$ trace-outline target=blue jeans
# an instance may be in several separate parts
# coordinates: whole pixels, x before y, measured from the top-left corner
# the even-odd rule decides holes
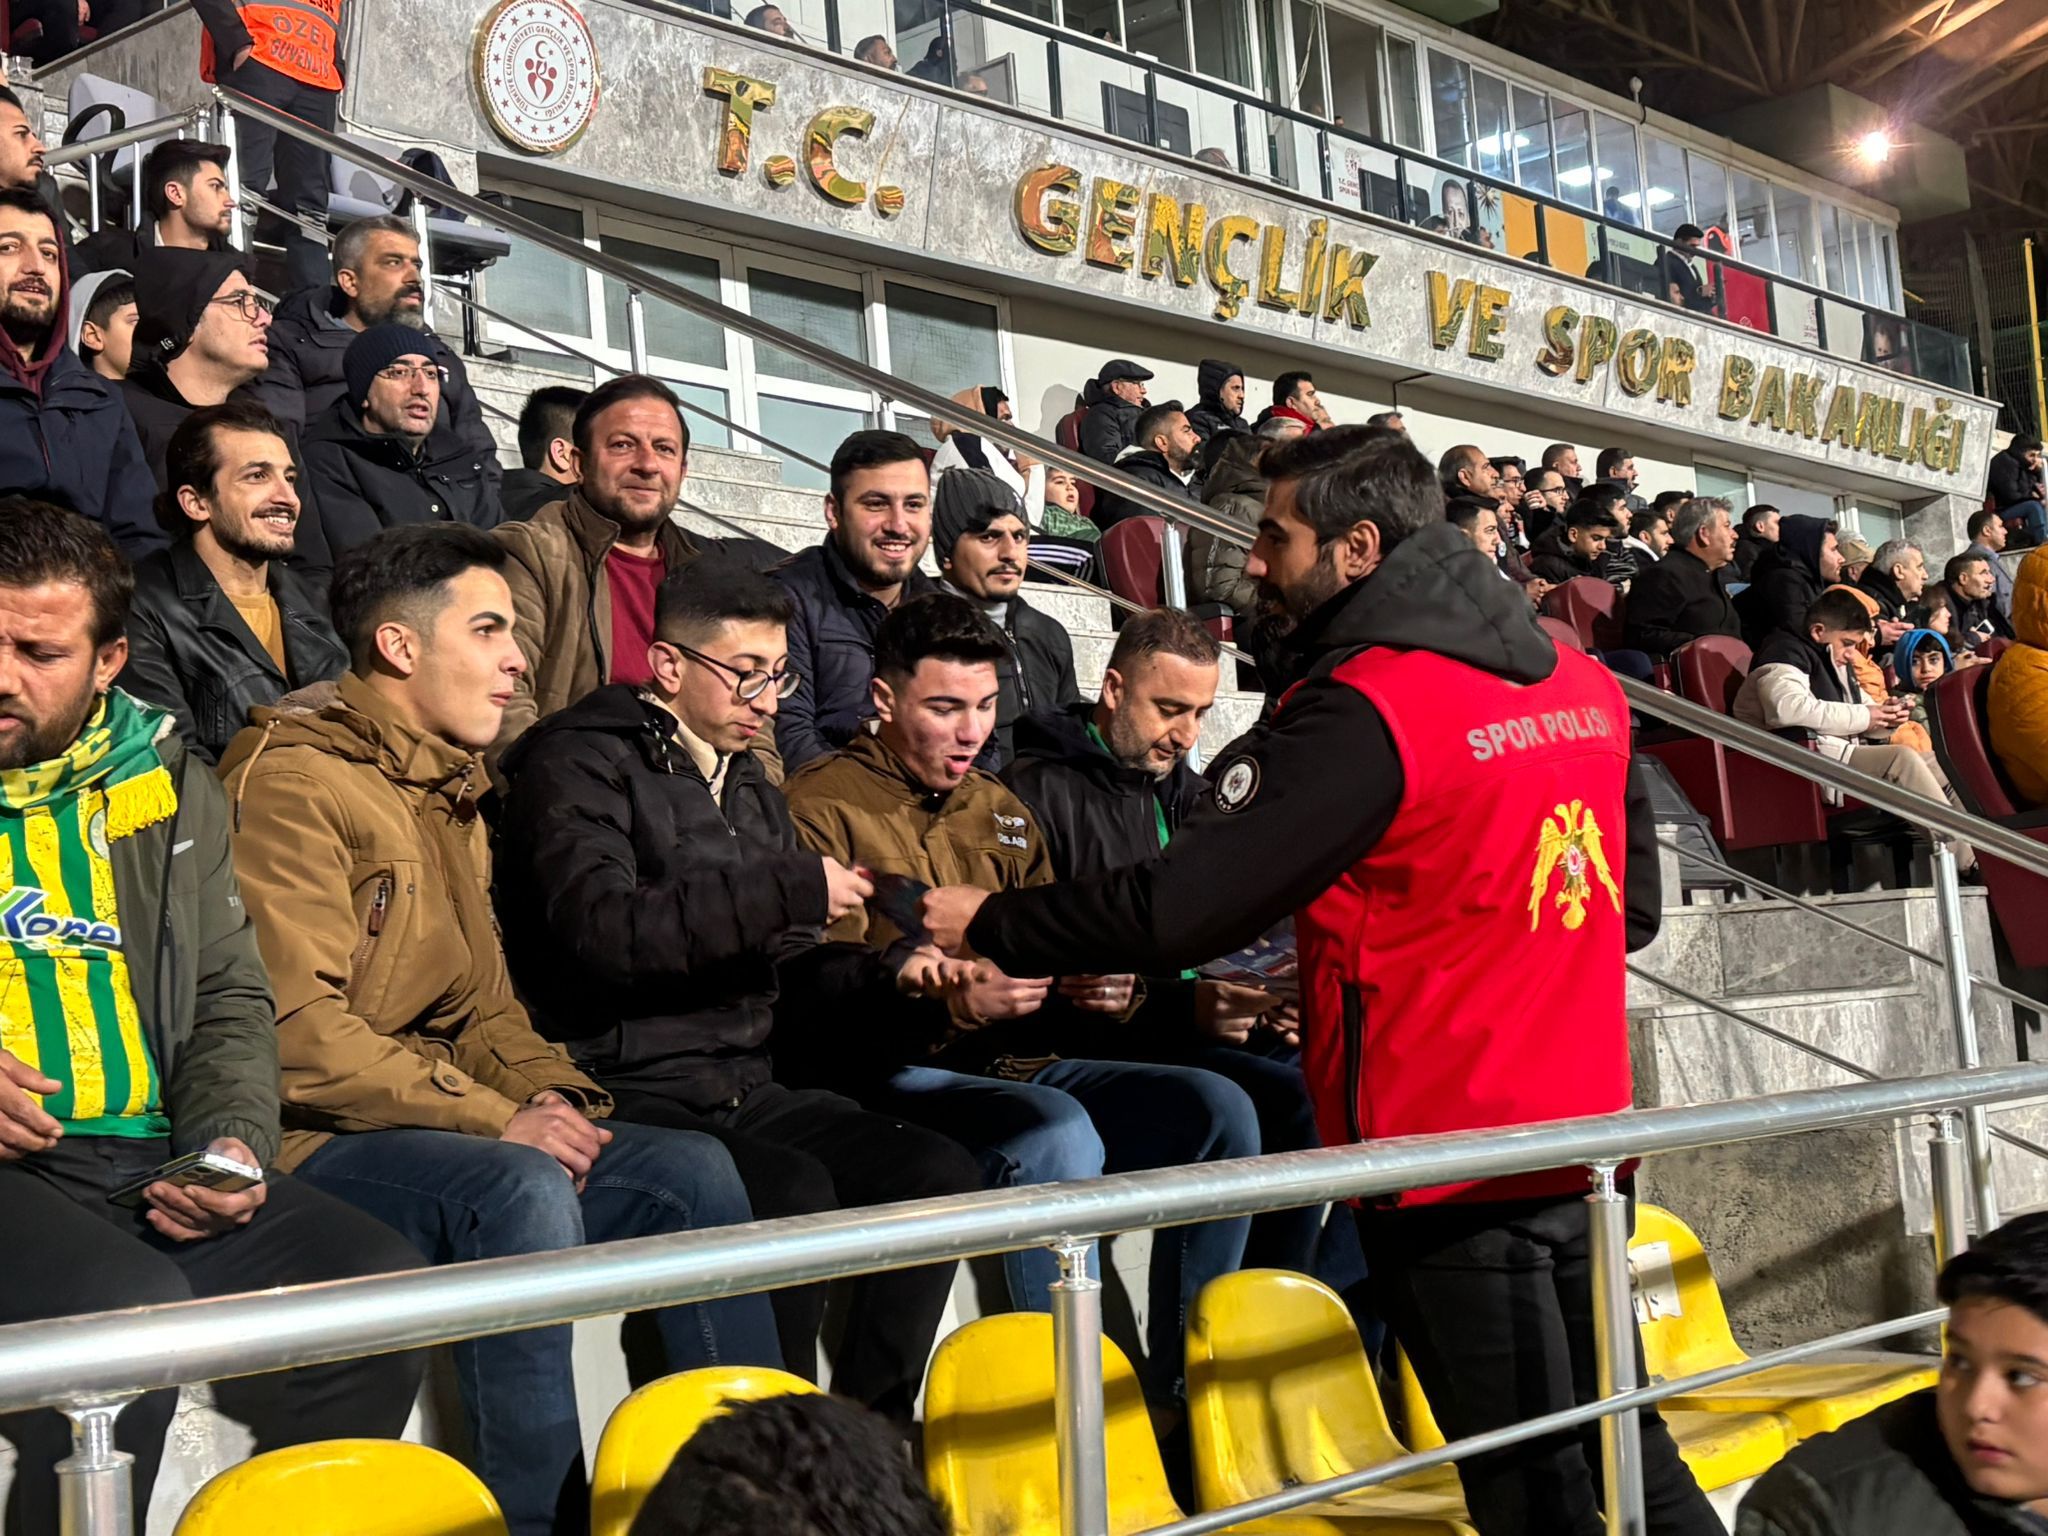
[[[1062,1059],[1021,1083],[921,1067],[904,1067],[863,1097],[870,1107],[941,1132],[975,1153],[991,1186],[1012,1187],[1257,1155],[1260,1149],[1257,1113],[1245,1091],[1216,1074],[1182,1066]],[[1207,1281],[1235,1270],[1242,1260],[1250,1224],[1245,1218],[1155,1230],[1150,1265],[1147,1340],[1148,1373],[1156,1396],[1165,1402],[1183,1396],[1186,1314]],[[1058,1264],[1047,1249],[1029,1249],[1004,1256],[1012,1304],[1023,1310],[1048,1310]]]
[[[708,1135],[606,1121],[611,1134],[579,1198],[565,1169],[546,1153],[523,1145],[449,1132],[409,1129],[336,1135],[296,1170],[301,1180],[368,1212],[405,1236],[436,1264],[521,1255],[749,1221],[752,1212],[729,1153]],[[499,1500],[513,1536],[542,1536],[580,1529],[589,1517],[571,1360],[572,1329],[557,1326],[464,1341],[453,1350],[472,1435],[475,1469]],[[757,1295],[667,1307],[655,1315],[670,1370],[729,1362],[779,1367],[781,1358],[768,1298]]]
[[[2000,517],[2009,519],[2017,517],[2023,519],[2026,532],[2033,544],[2048,543],[2048,511],[2039,500],[2028,500],[2000,509]]]

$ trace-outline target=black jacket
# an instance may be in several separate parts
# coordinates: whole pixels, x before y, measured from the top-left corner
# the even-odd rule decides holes
[[[348,651],[331,627],[323,603],[298,576],[276,561],[268,566],[268,586],[280,612],[287,666],[280,672],[186,538],[137,565],[135,599],[128,626],[129,660],[116,682],[135,696],[172,711],[179,732],[193,753],[208,763],[216,762],[230,739],[247,724],[251,708],[271,704],[294,689],[338,677],[349,665]]]
[[[1995,595],[1986,599],[1967,600],[1951,593],[1953,612],[1951,635],[1958,648],[1974,648],[1986,638],[2015,639],[2015,632],[2009,620],[1998,609]]]
[[[1030,605],[1021,593],[1009,602],[999,627],[1009,647],[1010,659],[999,666],[998,724],[992,740],[994,749],[980,765],[993,772],[1013,760],[1015,731],[1026,718],[1036,712],[1066,709],[1080,699],[1071,639],[1063,625]]]
[[[339,317],[346,306],[337,288],[311,287],[287,295],[280,304],[268,334],[270,361],[267,372],[253,386],[259,400],[286,424],[303,431],[344,396],[343,356],[359,333]],[[427,330],[422,333],[423,351],[444,370],[441,398],[441,423],[473,458],[482,463],[492,492],[495,496],[502,473],[493,438],[460,356],[437,336]]]
[[[999,777],[1029,807],[1045,841],[1058,880],[1073,880],[1156,859],[1161,851],[1161,819],[1170,835],[1194,810],[1206,791],[1205,781],[1183,762],[1163,781],[1140,769],[1125,768],[1094,742],[1089,732],[1094,702],[1080,699],[1060,710],[1034,714],[1017,723],[1015,756]]]
[[[1805,612],[1825,588],[1819,563],[1828,525],[1824,519],[1803,515],[1782,516],[1779,541],[1758,558],[1749,586],[1736,600],[1745,639],[1754,651],[1775,629],[1803,635]]]
[[[2039,1519],[2013,1504],[1978,1495],[1969,1487],[1948,1450],[1936,1417],[1935,1393],[1931,1388],[1888,1404],[1829,1433],[1804,1441],[1760,1479],[1740,1503],[1736,1536],[2023,1536],[2042,1530]]]
[[[1568,543],[1564,523],[1560,520],[1545,529],[1533,542],[1527,556],[1526,564],[1534,576],[1559,584],[1582,577],[1600,578],[1603,574],[1599,562],[1579,554]]]
[[[1196,498],[1186,482],[1170,468],[1163,454],[1154,449],[1126,454],[1115,462],[1115,468],[1159,489],[1173,499],[1194,503]],[[1106,529],[1129,516],[1158,515],[1113,489],[1102,488],[1093,513],[1095,521]]]
[[[1206,358],[1197,366],[1198,401],[1187,413],[1190,423],[1205,442],[1217,433],[1226,431],[1247,432],[1250,428],[1244,416],[1225,407],[1218,396],[1221,388],[1232,377],[1243,377],[1242,370],[1235,365]]]
[[[860,589],[829,535],[821,543],[788,558],[771,572],[789,591],[796,609],[788,629],[789,665],[803,677],[800,688],[778,708],[775,742],[788,772],[847,743],[871,715],[870,685],[874,676],[873,638],[889,608]],[[919,570],[911,572],[902,594],[906,600],[936,589],[936,584]]]
[[[843,1008],[852,993],[898,1004],[892,973],[881,955],[862,946],[818,943],[828,915],[822,860],[799,846],[785,803],[751,751],[728,758],[718,799],[675,732],[674,719],[626,685],[608,685],[534,726],[506,753],[502,767],[511,782],[499,823],[496,898],[511,971],[542,1035],[567,1044],[578,1063],[604,1083],[634,1086],[700,1111],[745,1095],[770,1079],[769,1045],[777,998],[790,991]]]
[[[564,498],[570,488],[538,471],[520,467],[504,472],[500,488],[500,503],[505,521],[526,521],[542,507]]]
[[[88,236],[71,249],[70,274],[73,283],[95,272],[121,270],[133,274],[144,253],[158,249],[155,220],[146,214],[140,230],[116,223]],[[216,235],[209,238],[209,249],[224,250],[230,248],[224,236]]]
[[[1903,621],[1906,617],[1908,603],[1895,580],[1888,572],[1881,571],[1873,564],[1866,567],[1856,584],[1860,590],[1877,602],[1879,620]]]
[[[306,471],[313,484],[323,540],[330,562],[388,527],[455,520],[488,529],[504,521],[486,463],[437,420],[417,457],[400,437],[370,434],[356,405],[339,399],[307,432],[303,452]]]
[[[1364,693],[1327,677],[1329,667],[1359,649],[1376,645],[1423,648],[1510,679],[1540,681],[1556,669],[1555,645],[1537,624],[1522,594],[1452,525],[1440,522],[1406,538],[1371,576],[1347,588],[1304,620],[1295,642],[1311,671],[1286,708],[1233,746],[1231,760],[1249,759],[1267,791],[1229,813],[1204,800],[1158,859],[1148,864],[989,897],[968,932],[974,949],[1014,976],[1116,972],[1167,975],[1247,945],[1352,869],[1384,836],[1401,806],[1406,778],[1385,722]],[[1660,894],[1653,811],[1641,777],[1632,766],[1628,780],[1625,897],[1629,948],[1640,948],[1658,931]]]
[[[1997,509],[2001,511],[2018,503],[2041,499],[2043,494],[2043,471],[2028,468],[2019,454],[2008,448],[1990,458],[1987,470],[1987,491]]]
[[[1837,704],[1860,704],[1866,702],[1864,696],[1836,664],[1828,648],[1817,643],[1805,634],[1779,630],[1766,637],[1753,654],[1750,669],[1752,673],[1771,665],[1787,666],[1801,672],[1815,698],[1823,702]],[[1790,740],[1806,742],[1814,733],[1803,727],[1788,727],[1776,732]]]
[[[1738,529],[1737,542],[1733,567],[1735,573],[1734,580],[1745,583],[1750,582],[1757,561],[1765,550],[1775,547],[1774,541],[1765,539],[1745,526]]]
[[[1664,558],[1639,572],[1632,582],[1624,610],[1624,646],[1662,657],[1691,641],[1707,635],[1740,636],[1742,627],[1734,600],[1729,596],[1721,571],[1710,570],[1691,550],[1672,549]]]
[[[43,376],[40,397],[5,371],[0,371],[0,494],[18,493],[61,504],[98,522],[132,560],[166,546],[170,540],[153,515],[155,487],[136,431],[114,386],[90,370],[65,348]]]
[[[1144,408],[1122,400],[1097,381],[1091,380],[1084,388],[1080,403],[1088,409],[1079,429],[1079,440],[1082,453],[1103,463],[1112,463],[1134,439],[1136,424]]]

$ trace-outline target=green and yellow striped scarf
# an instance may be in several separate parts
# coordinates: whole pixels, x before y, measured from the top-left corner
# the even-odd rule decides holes
[[[56,759],[0,773],[0,1046],[63,1085],[43,1105],[71,1134],[156,1136],[168,1133],[159,1074],[136,1011],[115,887],[109,844],[175,814],[176,790],[155,744],[171,729],[171,718],[115,689],[101,698],[73,746]]]

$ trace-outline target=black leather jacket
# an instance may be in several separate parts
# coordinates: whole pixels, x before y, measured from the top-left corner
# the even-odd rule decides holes
[[[209,763],[215,762],[255,706],[272,704],[289,691],[340,676],[348,665],[348,653],[328,621],[323,603],[299,577],[273,561],[268,570],[269,590],[280,611],[288,667],[281,674],[186,538],[142,561],[136,567],[136,592],[128,627],[130,656],[116,683],[136,697],[172,711],[179,733],[193,752]]]

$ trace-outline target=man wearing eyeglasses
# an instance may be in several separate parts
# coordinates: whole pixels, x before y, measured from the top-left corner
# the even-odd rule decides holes
[[[359,333],[344,354],[345,393],[306,430],[304,453],[307,472],[314,486],[323,541],[331,560],[389,527],[455,520],[488,529],[502,521],[502,512],[480,456],[460,439],[441,411],[443,369],[416,328],[388,322]]]
[[[543,720],[506,752],[496,894],[507,954],[536,1024],[612,1094],[618,1119],[712,1134],[730,1151],[757,1217],[793,1215],[978,1189],[978,1165],[947,1137],[865,1110],[834,1092],[789,1089],[773,1081],[769,1049],[793,1050],[787,1031],[812,1023],[859,1039],[943,1034],[947,1009],[908,998],[942,976],[933,952],[890,958],[859,944],[821,944],[822,929],[875,895],[868,878],[831,857],[800,849],[786,804],[752,750],[784,699],[805,685],[788,661],[789,595],[780,584],[722,552],[694,562],[663,581],[642,685],[613,682]],[[832,1387],[907,1422],[950,1287],[951,1265],[856,1280]],[[774,1294],[784,1358],[800,1371],[816,1358],[822,1287]]]
[[[262,373],[268,364],[269,304],[257,290],[247,255],[234,250],[212,251],[162,246],[143,252],[135,267],[137,318],[129,373],[120,386],[160,492],[166,488],[166,454],[172,434],[195,409],[219,405]]]

